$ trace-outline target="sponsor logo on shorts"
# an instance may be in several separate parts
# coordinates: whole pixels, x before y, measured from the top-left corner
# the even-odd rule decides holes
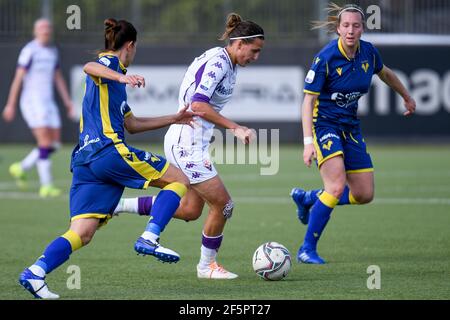
[[[327,139],[334,138],[340,140],[340,137],[337,135],[333,133],[328,133],[326,134],[319,139],[319,142],[322,142]]]

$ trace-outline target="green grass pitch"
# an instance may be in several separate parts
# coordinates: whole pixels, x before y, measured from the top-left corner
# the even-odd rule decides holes
[[[280,167],[277,175],[261,176],[259,165],[217,165],[218,169],[236,204],[234,215],[226,227],[219,260],[225,267],[239,274],[239,278],[232,281],[197,280],[195,268],[199,256],[202,225],[206,213],[197,221],[187,223],[174,219],[163,234],[162,243],[180,253],[182,258],[178,264],[163,264],[150,257],[137,256],[133,249],[134,242],[144,229],[148,219],[130,214],[113,219],[96,234],[91,244],[72,255],[71,259],[47,277],[50,289],[65,299],[324,299],[450,299],[450,145],[412,146],[371,146],[370,151],[375,165],[376,199],[370,205],[338,207],[333,213],[332,218],[319,244],[319,252],[329,263],[323,266],[303,265],[295,263],[284,281],[270,282],[259,279],[252,269],[251,259],[254,251],[262,242],[278,241],[289,249],[294,261],[298,247],[305,233],[305,227],[298,222],[289,194],[292,187],[316,188],[321,186],[317,168],[308,169],[302,163],[300,146],[282,146],[280,152]],[[30,175],[30,185],[28,190],[20,192],[8,175],[8,164],[23,157],[31,149],[30,145],[1,145],[0,150],[0,266],[0,299],[31,299],[31,295],[17,284],[18,274],[39,256],[49,242],[66,231],[68,226],[68,194],[71,176],[68,168],[71,146],[67,146],[53,158],[56,185],[64,190],[64,196],[51,200],[40,200],[37,196],[38,183],[35,169]],[[70,275],[67,271],[69,265],[78,265],[81,271],[81,289],[68,289],[66,284]],[[369,290],[367,268],[372,265],[379,266],[381,271],[381,289]],[[156,188],[148,191],[125,190],[125,196],[131,196],[155,193]]]

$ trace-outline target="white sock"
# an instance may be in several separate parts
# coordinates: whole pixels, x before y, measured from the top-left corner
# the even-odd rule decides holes
[[[29,267],[29,269],[30,271],[37,276],[41,277],[45,277],[46,276],[46,272],[40,266],[36,265],[33,265]]]
[[[36,163],[39,157],[39,150],[38,148],[34,148],[21,162],[21,166],[23,170],[27,171],[31,169]]]
[[[149,240],[153,242],[157,242],[159,238],[159,237],[160,236],[148,231],[144,231],[142,235],[140,236],[143,238],[147,240]]]
[[[202,245],[201,248],[201,255],[199,263],[199,267],[202,268],[208,268],[210,264],[216,260],[217,252],[215,249],[209,249]]]
[[[122,198],[114,211],[114,215],[118,215],[121,213],[138,213],[138,198]]]
[[[51,164],[52,164],[50,159],[39,159],[37,162],[37,167],[41,186],[51,185],[52,183]]]

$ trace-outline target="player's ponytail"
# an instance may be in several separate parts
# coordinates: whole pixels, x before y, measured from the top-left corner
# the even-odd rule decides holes
[[[123,20],[118,21],[112,18],[104,20],[105,32],[105,51],[114,51],[118,50],[127,42],[131,41],[135,42],[137,38],[137,32],[133,25],[127,21]]]
[[[264,30],[257,24],[251,21],[243,20],[239,14],[235,13],[230,13],[227,17],[225,31],[219,40],[224,40],[229,39],[231,44],[234,40],[241,40],[247,43],[251,42],[257,38],[264,40]]]
[[[358,5],[354,4],[347,4],[342,7],[332,2],[331,1],[327,8],[324,9],[327,11],[327,21],[312,21],[312,26],[311,30],[324,28],[330,33],[336,33],[340,22],[341,14],[344,12],[356,12],[360,13],[362,19],[363,25],[365,22],[365,18],[363,10]]]

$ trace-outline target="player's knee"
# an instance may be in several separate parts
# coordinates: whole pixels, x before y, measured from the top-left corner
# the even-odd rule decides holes
[[[89,244],[93,238],[93,234],[85,234],[80,236],[83,246],[85,246]]]
[[[201,212],[197,212],[191,211],[183,215],[183,218],[186,222],[193,221],[197,220],[201,215]]]
[[[340,184],[336,183],[326,189],[326,192],[330,194],[339,200],[343,193],[345,188],[345,184]]]
[[[234,208],[234,203],[232,199],[230,199],[224,204],[222,212],[225,219],[226,220],[230,219],[232,216]]]
[[[362,192],[354,194],[353,195],[354,198],[358,204],[366,204],[372,202],[374,197],[374,193],[372,192]]]

